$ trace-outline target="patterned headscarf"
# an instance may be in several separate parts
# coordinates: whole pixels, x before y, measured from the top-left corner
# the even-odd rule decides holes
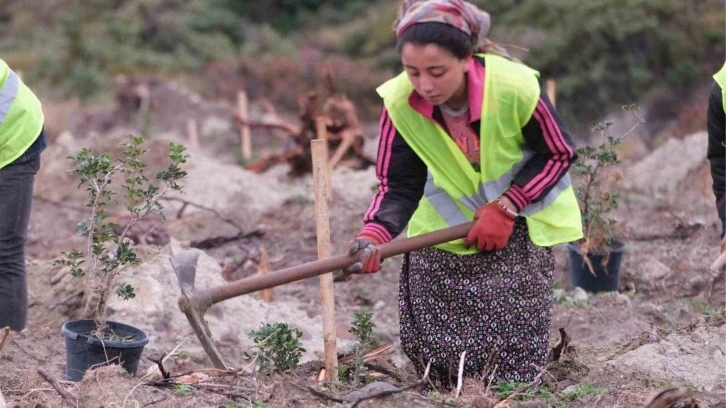
[[[505,49],[488,38],[491,22],[490,15],[469,2],[461,0],[404,0],[399,10],[398,17],[392,25],[398,39],[408,27],[418,23],[435,22],[448,24],[461,30],[472,40],[474,53],[485,52],[495,53],[511,58]]]

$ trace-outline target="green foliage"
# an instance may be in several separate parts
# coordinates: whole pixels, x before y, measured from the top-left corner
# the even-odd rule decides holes
[[[129,142],[122,144],[124,150],[121,158],[114,158],[109,152],[96,155],[88,148],[84,148],[69,158],[75,162],[75,167],[69,172],[80,179],[79,188],[85,186],[90,217],[78,223],[76,234],[88,237],[86,253],[75,251],[62,253],[63,257],[53,264],[68,267],[72,276],[97,293],[99,298],[96,308],[96,331],[99,336],[104,335],[107,297],[114,280],[126,267],[138,264],[139,260],[127,235],[138,221],[150,215],[160,216],[163,222],[163,207],[159,201],[169,192],[183,190],[179,182],[188,175],[180,166],[186,161],[185,147],[170,142],[169,153],[170,164],[167,169],[156,174],[157,185],[152,184],[143,173],[147,168],[141,156],[148,151],[142,148],[143,138],[130,135]],[[125,179],[121,186],[124,191],[123,201],[131,219],[123,227],[109,220],[108,207],[114,203],[116,191],[110,187],[116,176],[121,176]],[[122,283],[115,292],[120,298],[127,300],[135,297],[134,288],[127,283]]]
[[[677,0],[584,0],[575,2],[567,0],[527,0],[505,14],[493,17],[494,24],[527,26],[542,31],[544,39],[531,48],[524,61],[540,70],[544,77],[558,78],[558,109],[567,118],[591,120],[598,116],[602,111],[641,97],[649,90],[660,85],[666,85],[675,93],[693,84],[696,79],[710,76],[715,68],[723,63],[724,20],[723,3],[717,0],[706,0],[697,2]]]
[[[237,0],[230,2],[229,7],[236,14],[244,17],[255,23],[263,23],[270,24],[277,30],[286,34],[294,34],[303,24],[320,24],[321,21],[327,23],[339,23],[348,21],[358,16],[370,6],[370,2],[358,0],[271,0],[262,2],[246,1]]]
[[[545,403],[552,408],[567,408],[567,404],[557,395],[545,387],[533,386],[528,388],[515,397],[514,400],[519,401],[532,401],[537,400]],[[510,397],[518,390],[525,387],[528,384],[517,382],[501,382],[503,383],[498,383],[492,387],[498,398],[503,399]]]
[[[41,85],[62,97],[78,96],[85,100],[95,97],[116,74],[135,75],[157,74],[179,78],[177,74],[200,71],[211,62],[236,58],[241,50],[277,80],[285,75],[277,72],[284,61],[259,62],[263,54],[278,53],[292,60],[287,63],[301,68],[293,77],[309,83],[310,61],[297,61],[301,44],[351,58],[371,69],[401,70],[392,24],[400,1],[376,0],[62,0],[46,1],[7,0],[0,2],[0,54],[17,69],[24,70],[29,82]],[[724,25],[726,21],[721,0],[684,1],[680,0],[471,0],[492,14],[492,39],[529,48],[522,60],[542,72],[542,78],[556,78],[558,86],[558,109],[571,127],[578,130],[607,110],[632,100],[665,94],[669,100],[679,98],[698,81],[705,80],[723,64]],[[381,105],[374,91],[378,78],[359,79],[371,73],[346,67],[335,78],[356,102]],[[254,79],[255,75],[240,71],[236,74]],[[274,85],[261,84],[267,94]],[[289,93],[290,83],[280,87]],[[347,80],[346,71],[355,73]]]
[[[0,50],[8,48],[34,55],[35,62],[28,74],[30,80],[42,81],[62,97],[77,96],[87,101],[110,82],[112,75],[154,72],[176,72],[201,69],[206,62],[234,55],[242,40],[240,32],[240,17],[228,11],[227,0],[66,0],[52,10],[44,9],[40,15],[34,2],[19,2],[13,6],[8,28],[15,38],[24,38],[18,42],[0,45]],[[48,18],[49,23],[38,29],[38,19]]]
[[[567,408],[571,402],[607,393],[606,389],[595,386],[587,382],[583,382],[573,390],[557,394],[545,387],[533,386],[526,389],[513,398],[517,401],[540,401],[545,403],[552,408]],[[509,382],[496,383],[492,388],[499,399],[503,399],[511,396],[520,389],[525,387],[527,383]]]
[[[354,358],[350,365],[341,365],[338,369],[339,378],[343,381],[350,382],[356,387],[362,383],[365,384],[369,383],[372,379],[367,373],[367,369],[365,366],[365,355],[373,348],[378,345],[379,341],[373,334],[373,329],[375,325],[372,321],[372,314],[363,310],[358,310],[354,312],[354,318],[349,332],[355,336],[356,342],[353,350]]]
[[[577,152],[578,160],[572,165],[572,173],[575,177],[575,193],[580,205],[584,235],[582,242],[582,252],[603,251],[610,249],[613,244],[613,228],[616,221],[608,217],[609,213],[618,207],[620,197],[614,186],[622,177],[620,172],[608,173],[608,168],[619,163],[616,149],[625,137],[644,121],[638,114],[635,105],[623,106],[624,110],[632,113],[637,119],[637,123],[627,132],[619,137],[608,133],[612,122],[600,122],[593,128],[593,132],[599,132],[603,142],[596,147],[588,146],[581,147]]]
[[[185,396],[191,394],[193,390],[188,384],[184,383],[177,383],[174,389],[174,394],[181,396]]]
[[[116,291],[117,296],[125,300],[128,300],[136,297],[136,294],[134,293],[134,289],[131,285],[124,283],[122,283]]]
[[[364,348],[371,348],[377,345],[378,341],[373,334],[373,330],[376,326],[372,321],[372,313],[367,312],[364,310],[358,310],[354,312],[354,318],[349,332],[354,335],[359,345]]]
[[[265,323],[258,330],[249,332],[248,336],[253,340],[256,351],[256,358],[260,371],[265,373],[282,372],[292,369],[298,366],[302,354],[306,351],[302,346],[300,340],[303,334],[298,328],[290,328],[287,323],[275,323],[271,324]]]
[[[563,392],[562,397],[567,401],[573,401],[591,397],[607,393],[607,389],[595,386],[587,382],[583,382],[576,387],[573,391]]]
[[[714,315],[719,313],[721,309],[718,307],[706,302],[690,299],[686,301],[691,307],[697,310],[703,314],[707,316]]]

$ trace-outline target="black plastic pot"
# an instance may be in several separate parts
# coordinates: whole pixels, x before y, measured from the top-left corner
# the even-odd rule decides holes
[[[120,364],[130,375],[135,375],[144,346],[148,343],[148,336],[143,331],[128,325],[111,321],[107,321],[108,329],[120,337],[126,337],[133,336],[134,341],[112,341],[106,340],[102,341],[90,334],[95,328],[95,320],[77,320],[65,323],[62,328],[62,332],[65,337],[66,347],[66,375],[70,381],[80,381],[89,367],[111,364]]]
[[[585,261],[580,251],[579,246],[571,243],[567,244],[570,256],[571,281],[572,287],[579,287],[589,292],[599,292],[618,291],[619,287],[620,269],[624,253],[626,252],[626,246],[621,242],[616,241],[610,251],[596,251],[590,252],[586,255],[592,266],[592,270]]]

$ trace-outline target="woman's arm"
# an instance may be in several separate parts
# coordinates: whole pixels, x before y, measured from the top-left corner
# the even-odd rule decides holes
[[[547,195],[551,190],[567,172],[570,166],[577,158],[577,153],[569,132],[553,107],[546,94],[542,93],[532,116],[522,130],[527,147],[533,151],[534,155],[516,175],[510,188],[504,193],[504,197],[510,200],[518,212],[531,203],[536,202]]]
[[[377,158],[376,172],[379,182],[377,192],[371,201],[363,219],[365,226],[360,236],[372,238],[380,243],[387,243],[400,234],[407,224],[415,211],[422,196],[427,177],[427,167],[404,140],[393,124],[385,108],[383,108],[380,116],[379,146]]]

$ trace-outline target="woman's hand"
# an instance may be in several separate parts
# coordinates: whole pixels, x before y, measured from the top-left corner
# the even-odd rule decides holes
[[[473,244],[477,250],[497,251],[504,248],[512,234],[516,217],[515,213],[508,210],[500,200],[497,200],[481,207],[476,212],[474,218],[475,223],[470,230],[465,240],[465,247],[470,248]]]
[[[349,242],[348,255],[355,255],[358,260],[343,271],[347,275],[354,273],[359,274],[368,274],[378,272],[381,268],[381,254],[379,244],[377,241],[371,238],[359,236],[359,237]]]

